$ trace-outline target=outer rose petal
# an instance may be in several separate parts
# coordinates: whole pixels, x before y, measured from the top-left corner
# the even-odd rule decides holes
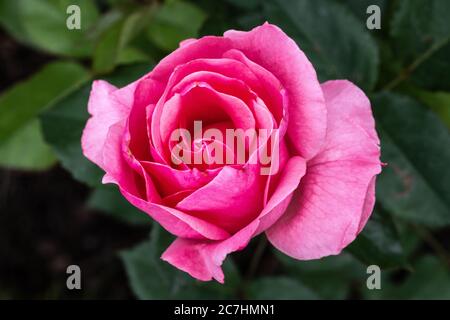
[[[327,104],[328,112],[328,125],[326,145],[322,152],[308,163],[307,172],[293,198],[285,214],[266,232],[271,243],[280,250],[288,255],[298,259],[314,259],[333,254],[337,254],[355,238],[367,220],[373,208],[375,196],[374,191],[375,176],[381,171],[379,147],[369,101],[359,89],[348,81],[329,81],[322,86]]]
[[[129,111],[129,108],[123,105],[112,96],[112,93],[118,89],[105,81],[99,80],[93,82],[88,105],[88,111],[92,116],[88,121],[82,135],[82,147],[84,155],[99,166],[103,168],[103,161],[102,150],[110,127],[114,124],[126,118]]]
[[[366,195],[366,199],[364,203],[363,212],[361,218],[359,222],[358,231],[358,233],[361,232],[368,220],[371,214],[374,207],[375,201],[375,188],[376,176],[374,176],[370,182],[367,191]]]
[[[195,278],[204,281],[208,281],[213,278],[224,284],[224,275],[221,268],[224,259],[229,253],[243,249],[248,243],[259,225],[259,221],[256,220],[226,240],[219,242],[210,242],[191,240],[181,238],[177,238],[162,255],[161,258],[178,268],[188,273]]]
[[[277,186],[263,210],[259,217],[260,223],[257,233],[262,232],[274,224],[285,211],[293,195],[306,171],[306,161],[302,158],[297,156],[289,159],[284,167],[283,171],[281,172]]]
[[[305,160],[299,157],[294,157],[289,160],[284,169],[277,189],[259,216],[245,227],[227,239],[222,241],[191,240],[180,238],[176,239],[171,245],[163,254],[161,258],[178,268],[188,273],[192,276],[200,280],[207,281],[213,279],[223,283],[224,277],[221,267],[224,260],[229,253],[243,249],[247,245],[251,238],[271,225],[284,211],[291,197],[293,192],[297,187],[301,178],[305,172]]]
[[[171,233],[179,237],[194,239],[203,239],[220,240],[228,238],[229,234],[224,230],[214,225],[193,216],[184,213],[178,210],[146,201],[136,197],[122,189],[120,189],[125,198],[132,204],[145,212],[164,227],[167,230]]]
[[[274,74],[285,88],[289,98],[288,110],[289,114],[288,135],[293,147],[298,154],[306,159],[312,158],[320,149],[324,141],[326,132],[326,109],[323,95],[314,68],[295,42],[276,26],[267,23],[248,32],[235,31],[233,30],[225,32],[224,37],[232,40],[232,48],[240,50],[249,58]]]

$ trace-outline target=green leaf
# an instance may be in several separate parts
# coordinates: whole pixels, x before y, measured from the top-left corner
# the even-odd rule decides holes
[[[262,2],[264,0],[248,0],[244,1],[240,0],[227,0],[225,1],[241,9],[254,9],[258,7]]]
[[[268,300],[285,300],[289,299],[308,300],[316,300],[320,297],[307,287],[302,284],[296,279],[280,276],[278,277],[269,277],[257,279],[252,282],[247,294],[249,299]]]
[[[33,120],[20,129],[15,131],[13,135],[7,140],[0,144],[0,166],[17,169],[36,170],[43,170],[48,168],[55,163],[56,159],[53,154],[49,146],[44,142],[41,131],[40,125],[38,120]]]
[[[139,299],[220,299],[233,298],[240,281],[237,271],[229,258],[224,265],[224,271],[226,275],[226,281],[223,285],[216,282],[211,282],[205,283],[194,279],[186,273],[177,269],[160,259],[161,254],[167,247],[172,239],[168,234],[158,226],[153,226],[151,234],[151,241],[147,241],[128,251],[123,251],[120,255],[124,263],[131,286],[134,292]]]
[[[81,148],[81,136],[84,128],[89,117],[87,110],[87,106],[90,90],[90,84],[81,88],[56,104],[53,108],[41,116],[41,121],[45,140],[49,143],[58,158],[61,162],[63,167],[67,169],[75,178],[92,186],[97,186],[101,184],[102,170],[85,158],[82,153]],[[119,87],[123,86],[137,79],[150,70],[150,66],[142,64],[120,68],[111,75],[104,79]]]
[[[373,100],[374,110],[378,130],[381,140],[382,160],[387,163],[378,178],[377,187],[377,198],[386,210],[403,219],[430,226],[442,226],[450,224],[450,172],[447,167],[450,162],[450,134],[448,130],[434,113],[407,97],[390,93],[383,93],[376,96]]]
[[[133,47],[128,47],[126,48],[120,52],[117,60],[117,64],[121,65],[125,65],[148,62],[154,60],[146,53],[145,53],[140,49]]]
[[[155,11],[155,6],[148,6],[142,8],[113,24],[109,29],[105,31],[97,45],[95,50],[93,62],[93,69],[98,73],[104,73],[112,71],[121,61],[140,60],[148,58],[143,52],[130,51],[127,47],[134,37],[149,24]]]
[[[442,120],[450,129],[450,92],[433,92],[422,90],[415,89],[415,96],[423,103],[432,109]]]
[[[289,278],[295,278],[310,289],[320,297],[326,299],[344,299],[348,296],[352,282],[366,278],[366,271],[364,267],[360,262],[350,255],[346,253],[342,253],[337,256],[331,256],[322,258],[317,260],[303,261],[296,260],[281,253],[277,252],[277,257],[281,262],[288,274]]]
[[[107,81],[119,88],[127,85],[138,79],[148,73],[152,70],[153,64],[149,63],[140,63],[135,65],[124,66],[119,68],[112,73],[102,78]]]
[[[364,263],[368,265],[376,264],[382,268],[387,268],[403,266],[406,264],[406,260],[398,234],[393,223],[388,216],[384,215],[377,211],[375,211],[370,218],[363,230],[356,239],[347,249],[347,250]]]
[[[152,41],[159,47],[164,50],[169,51],[176,49],[181,41],[189,38],[193,38],[197,37],[199,31],[206,18],[206,14],[201,10],[189,2],[179,1],[167,1],[156,13],[155,17],[148,27],[148,38]]]
[[[47,142],[52,148],[63,167],[73,174],[75,178],[92,186],[100,185],[103,173],[99,168],[84,157],[81,151],[81,134],[88,118],[87,105],[90,89],[90,85],[86,85],[77,91],[71,94],[54,106],[54,108],[45,113],[40,117],[42,125],[44,137]]]
[[[446,0],[411,0],[400,2],[395,16],[392,22],[391,33],[396,50],[396,54],[402,58],[405,64],[405,78],[412,74],[412,78],[415,83],[426,88],[436,90],[450,90],[450,62],[448,58],[450,54],[450,20],[447,15],[450,10],[450,2]]]
[[[94,190],[88,202],[88,207],[99,210],[114,217],[119,220],[132,224],[141,225],[150,225],[152,221],[150,217],[130,204],[120,193],[115,186],[109,185],[105,185]]]
[[[32,45],[42,50],[56,54],[60,54],[68,56],[89,56],[93,48],[93,44],[91,40],[87,35],[89,28],[94,24],[98,17],[98,12],[93,0],[80,0],[75,3],[71,0],[16,0],[14,1],[0,1],[0,24],[11,34],[18,40]],[[66,21],[70,15],[66,13],[67,8],[74,3],[80,7],[81,15],[81,30],[70,30],[67,28]]]
[[[35,170],[46,169],[54,163],[54,156],[50,149],[43,141],[40,126],[35,120],[37,115],[54,105],[57,101],[76,89],[89,79],[89,74],[84,68],[77,64],[70,62],[55,62],[47,65],[29,79],[12,87],[0,96],[0,150],[2,155],[0,165],[21,169]]]
[[[206,36],[213,35],[222,36],[225,31],[232,29],[239,29],[248,30],[247,28],[243,28],[237,21],[238,16],[245,16],[253,14],[255,11],[249,12],[240,8],[237,9],[232,5],[226,1],[197,0],[195,4],[200,7],[202,11],[206,12],[207,17],[201,27],[199,32],[199,36]],[[239,6],[247,6],[247,2],[256,2],[253,0],[248,1],[239,1]],[[237,4],[238,0],[233,2]]]
[[[447,268],[440,263],[435,257],[429,256],[424,256],[414,265],[414,271],[410,273],[403,282],[399,283],[392,282],[386,277],[382,277],[381,286],[381,290],[370,290],[366,289],[363,292],[366,298],[375,299],[388,299],[411,300],[422,300],[433,299],[446,300],[450,299],[450,275]]]
[[[262,12],[257,11],[246,14],[240,15],[237,19],[237,23],[240,29],[245,30],[250,30],[254,28],[263,24],[266,20]],[[225,30],[218,34],[223,34],[226,30]]]
[[[398,231],[403,251],[408,260],[412,259],[417,250],[421,248],[421,245],[423,245],[423,241],[422,237],[418,233],[416,225],[412,225],[406,222],[405,222],[398,219],[394,221],[394,222]],[[406,268],[410,268],[409,264]]]
[[[321,81],[332,79],[348,79],[365,89],[372,89],[376,82],[378,74],[378,50],[365,25],[359,21],[341,5],[332,1],[286,0],[264,1],[266,17],[269,22],[277,24],[289,35],[294,39],[312,62]]]
[[[42,111],[49,107],[59,99],[80,86],[89,79],[89,75],[85,69],[77,64],[69,62],[55,62],[47,65],[29,79],[16,85],[4,93],[0,97],[0,141],[2,141],[35,117]]]
[[[17,1],[0,1],[0,25],[13,36],[16,40],[24,42],[28,39],[27,38],[26,33],[20,19],[20,12],[19,7],[24,5],[23,2]]]
[[[95,72],[99,73],[103,73],[107,72],[112,71],[115,66],[117,62],[118,56],[122,48],[119,47],[119,41],[123,25],[123,21],[119,21],[106,31],[96,46],[94,53],[93,62],[93,68]]]

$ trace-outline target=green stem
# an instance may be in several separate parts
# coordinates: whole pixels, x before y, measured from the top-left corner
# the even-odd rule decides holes
[[[434,236],[434,235],[425,228],[421,226],[414,224],[413,223],[413,227],[417,232],[418,234],[423,240],[436,254],[450,269],[450,254],[447,250]]]
[[[429,58],[437,51],[446,45],[450,41],[450,37],[448,37],[439,42],[438,42],[429,48],[425,53],[420,56],[415,60],[407,67],[400,72],[398,76],[391,81],[385,86],[384,85],[383,90],[391,90],[397,86],[402,82],[408,78],[417,68]]]
[[[247,291],[252,279],[255,275],[259,265],[264,252],[267,246],[267,240],[265,236],[260,236],[257,246],[253,255],[246,273],[245,274],[242,282],[238,289],[237,295],[242,299],[246,299]]]
[[[250,263],[246,276],[246,280],[249,281],[253,278],[256,273],[257,270],[264,252],[266,247],[267,247],[267,240],[265,236],[261,236],[258,243],[253,256],[250,262]]]

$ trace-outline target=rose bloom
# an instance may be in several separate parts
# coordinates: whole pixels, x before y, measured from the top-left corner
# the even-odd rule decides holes
[[[90,117],[82,134],[83,154],[105,171],[103,183],[115,183],[128,201],[154,219],[177,238],[166,250],[161,258],[198,279],[224,281],[221,265],[228,254],[244,248],[252,238],[264,232],[271,244],[287,255],[300,260],[318,259],[325,256],[339,254],[362,230],[373,210],[375,199],[375,179],[381,170],[379,141],[375,128],[369,100],[358,87],[346,80],[330,81],[320,84],[313,66],[294,41],[276,26],[266,23],[248,32],[229,30],[221,37],[211,36],[183,41],[179,48],[165,58],[150,72],[136,81],[119,89],[104,81],[94,81],[88,105]],[[277,130],[278,135],[257,146],[261,149],[277,143],[277,152],[273,155],[268,174],[261,174],[262,163],[257,161],[233,164],[201,163],[173,163],[172,131],[181,128],[190,131],[195,121],[202,121],[203,126],[220,130],[231,129],[256,129]],[[208,157],[208,142],[199,141],[197,151]],[[254,154],[246,152],[246,161]]]

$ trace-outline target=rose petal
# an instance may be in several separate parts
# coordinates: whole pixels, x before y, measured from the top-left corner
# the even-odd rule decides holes
[[[201,171],[196,169],[188,170],[178,170],[166,165],[152,162],[141,162],[146,171],[151,175],[163,195],[168,195],[187,189],[197,189],[205,185],[217,176],[221,169],[216,169]]]
[[[278,219],[285,209],[292,195],[305,171],[305,161],[299,157],[293,157],[289,161],[285,168],[277,190],[259,216],[242,229],[226,240],[218,241],[190,240],[179,238],[173,242],[169,248],[164,252],[161,258],[178,268],[188,273],[192,276],[200,280],[207,281],[213,279],[223,283],[224,277],[221,267],[224,260],[229,253],[243,249],[254,235],[263,231]]]
[[[242,81],[238,79],[229,77],[216,72],[208,71],[196,71],[191,73],[185,77],[178,83],[172,88],[171,92],[175,93],[184,92],[186,87],[190,87],[194,84],[200,82],[206,83],[210,86],[215,90],[219,92],[239,98],[243,101],[248,105],[250,105],[250,102],[256,99],[256,94]]]
[[[260,65],[257,64],[246,57],[244,53],[236,49],[232,49],[224,53],[224,57],[227,58],[233,59],[242,63],[255,75],[258,81],[251,81],[250,84],[251,87],[265,103],[269,108],[277,122],[280,125],[282,119],[287,117],[287,103],[285,97],[286,94],[280,81],[269,71]]]
[[[306,159],[312,158],[321,148],[325,140],[326,130],[326,109],[323,94],[314,69],[310,62],[292,39],[276,26],[266,23],[263,25],[255,28],[249,32],[244,32],[232,30],[225,32],[224,37],[232,40],[232,47],[241,51],[251,60],[273,73],[278,80],[284,85],[289,98],[288,104],[289,118],[288,135],[293,148],[300,155]]]
[[[150,177],[146,174],[138,161],[130,154],[126,152],[126,120],[123,120],[110,127],[103,148],[103,164],[106,174],[103,179],[103,183],[115,183],[137,197],[153,202],[160,203],[161,199]]]
[[[368,100],[356,86],[346,81],[335,81],[324,83],[323,88],[328,110],[328,124],[327,139],[324,149],[313,159],[308,164],[307,172],[293,198],[286,212],[267,232],[270,242],[281,251],[297,259],[314,259],[333,254],[337,254],[354,239],[366,221],[374,205],[374,178],[381,170],[379,158],[380,154],[377,135],[375,130]]]
[[[259,165],[247,165],[242,169],[236,169],[229,166],[224,167],[216,177],[209,183],[196,191],[177,204],[176,208],[180,210],[208,221],[232,233],[237,231],[257,217],[262,210],[264,189],[266,177],[261,175]]]
[[[151,217],[163,226],[169,232],[179,237],[191,239],[201,239],[220,240],[229,238],[230,234],[224,230],[217,226],[208,222],[193,216],[189,215],[178,210],[161,205],[145,201],[135,196],[121,188],[121,192],[126,199],[132,204],[149,215]]]
[[[147,109],[153,109],[159,97],[163,91],[161,84],[151,79],[147,78],[138,83],[135,90],[133,103],[128,118],[128,126],[127,130],[130,136],[129,141],[129,148],[134,157],[140,160],[151,160],[151,156],[149,139],[147,127],[147,113],[151,111]]]
[[[144,171],[139,174],[129,166],[129,162],[125,158],[122,148],[123,141],[122,140],[125,128],[125,120],[114,125],[110,128],[103,152],[105,157],[108,156],[109,161],[105,161],[105,169],[106,173],[103,183],[114,183],[118,185],[121,192],[128,201],[135,206],[145,212],[170,232],[178,236],[182,237],[198,239],[210,239],[217,240],[224,239],[229,237],[229,233],[222,229],[210,223],[196,217],[191,216],[177,210],[157,204],[161,201],[150,177]],[[140,162],[132,162],[135,164]]]
[[[277,185],[274,191],[259,217],[260,222],[257,233],[264,231],[275,223],[278,219],[285,211],[295,190],[296,190],[300,182],[306,171],[306,163],[303,158],[296,156],[289,159],[283,169],[277,182]]]
[[[150,74],[151,78],[166,84],[176,67],[197,59],[205,59],[220,58],[225,51],[231,49],[231,41],[222,37],[208,36],[199,39],[190,41],[176,50],[160,61]]]
[[[188,129],[194,135],[190,138],[194,141],[196,133],[191,130],[194,126],[194,121],[202,121],[202,132],[198,132],[201,136],[207,126],[216,123],[222,123],[231,120],[234,124],[234,128],[240,128],[244,130],[251,129],[255,129],[255,120],[252,113],[243,101],[233,96],[222,93],[216,91],[207,84],[199,82],[194,84],[185,91],[175,95],[166,102],[161,113],[159,132],[162,143],[166,146],[165,153],[166,159],[169,159],[171,148],[169,140],[174,130],[180,127]],[[157,118],[153,117],[152,127],[158,122]]]
[[[222,284],[224,281],[224,275],[221,266],[228,253],[240,250],[246,247],[258,226],[259,222],[256,220],[229,238],[223,241],[208,242],[202,241],[191,240],[180,238],[176,239],[166,250],[161,257],[161,259],[188,273],[195,278],[204,281],[208,281],[214,278]]]
[[[110,126],[126,118],[128,113],[129,109],[114,99],[111,94],[118,89],[117,88],[102,80],[97,80],[93,82],[88,104],[88,110],[92,117],[88,121],[82,135],[82,149],[85,156],[99,166],[103,168],[103,160],[102,151],[108,132]]]
[[[240,79],[250,86],[252,89],[260,87],[260,82],[247,66],[240,62],[232,59],[203,59],[199,58],[188,62],[175,68],[168,81],[164,92],[159,100],[153,113],[150,127],[152,143],[157,154],[167,156],[164,151],[163,142],[160,135],[159,124],[166,101],[172,97],[172,88],[186,77],[195,72],[204,71],[216,72],[228,77],[235,77]],[[166,158],[165,162],[171,160]]]

